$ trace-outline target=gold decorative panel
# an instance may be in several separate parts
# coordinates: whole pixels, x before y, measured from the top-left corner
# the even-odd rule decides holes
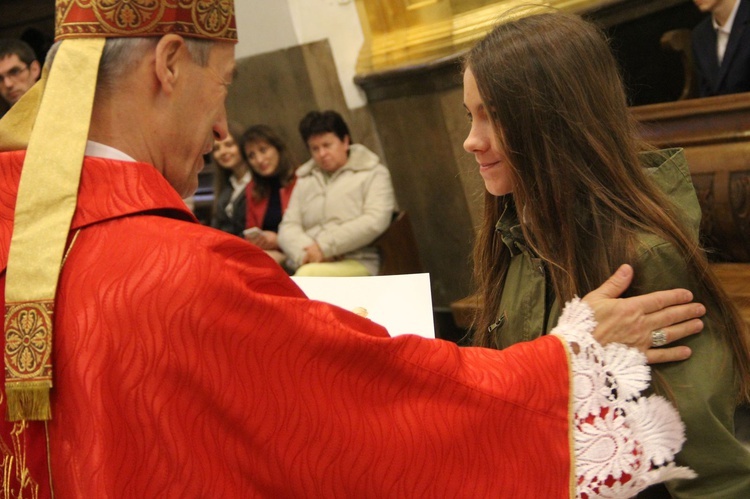
[[[490,30],[501,15],[512,9],[529,5],[529,0],[357,0],[357,6],[365,37],[365,42],[359,56],[356,70],[360,75],[432,61],[461,53]],[[619,0],[550,0],[533,2],[541,8],[548,6],[571,12],[581,12],[593,7],[615,3]],[[525,9],[518,12],[527,14],[535,10]]]
[[[440,0],[405,0],[407,10],[411,10],[418,9],[436,3]]]

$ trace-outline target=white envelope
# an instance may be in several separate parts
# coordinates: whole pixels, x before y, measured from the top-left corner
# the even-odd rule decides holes
[[[309,298],[330,303],[351,311],[361,307],[367,311],[367,318],[385,327],[392,336],[404,334],[413,334],[429,338],[435,338],[429,273],[382,276],[356,277],[291,277]]]

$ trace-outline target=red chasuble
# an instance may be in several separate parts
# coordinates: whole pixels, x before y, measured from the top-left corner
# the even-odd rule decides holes
[[[58,497],[462,497],[569,498],[573,481],[571,467],[568,360],[562,341],[552,335],[502,351],[458,347],[452,343],[411,336],[392,338],[376,324],[332,306],[308,300],[279,267],[260,250],[239,238],[199,225],[170,186],[151,165],[90,158],[85,159],[78,202],[60,282],[54,321],[52,418],[45,433],[44,422],[0,423],[4,489],[14,495],[49,497],[51,486]],[[24,152],[0,153],[0,283],[3,289],[17,188]],[[24,348],[33,348],[34,324],[27,324]]]

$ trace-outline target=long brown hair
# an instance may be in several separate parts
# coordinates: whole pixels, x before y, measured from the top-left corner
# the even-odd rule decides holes
[[[279,163],[275,174],[271,177],[265,177],[258,174],[253,170],[253,174],[252,197],[254,201],[259,201],[269,196],[271,187],[271,178],[278,178],[283,188],[295,179],[294,173],[298,165],[292,153],[282,139],[273,129],[266,125],[259,124],[249,127],[242,136],[240,143],[240,147],[241,153],[246,162],[250,164],[246,154],[245,147],[249,144],[255,142],[266,142],[277,150],[279,158]]]
[[[750,400],[750,356],[743,322],[711,271],[695,235],[688,230],[679,210],[647,175],[639,160],[639,152],[648,148],[639,141],[636,125],[629,112],[618,66],[601,31],[577,16],[548,12],[500,23],[466,55],[464,66],[472,72],[501,144],[505,147],[513,184],[513,194],[501,197],[485,194],[484,218],[474,249],[474,276],[485,304],[475,319],[475,344],[492,347],[492,336],[487,329],[496,320],[511,255],[494,227],[507,203],[515,203],[526,242],[545,263],[558,303],[588,293],[609,277],[621,263],[635,261],[638,233],[656,234],[677,249],[700,288],[693,290],[697,298],[718,313],[714,319],[733,353],[740,384],[740,399]]]
[[[211,166],[213,169],[214,208],[214,213],[218,210],[223,210],[224,206],[218,206],[218,201],[219,195],[227,186],[231,186],[230,179],[233,173],[230,169],[223,168],[219,166],[213,155],[213,150],[210,154],[211,162]],[[242,148],[239,140],[242,136],[243,128],[237,122],[228,121],[228,134],[232,137],[239,149],[242,160],[247,164],[247,162],[242,152]],[[248,171],[250,168],[248,163]]]

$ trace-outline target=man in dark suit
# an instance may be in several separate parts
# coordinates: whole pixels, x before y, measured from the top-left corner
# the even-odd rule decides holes
[[[750,18],[750,0],[693,0],[701,12],[710,12],[711,16],[700,22],[692,32],[692,42],[700,85],[700,93],[701,97],[750,91],[750,29],[748,25]]]

